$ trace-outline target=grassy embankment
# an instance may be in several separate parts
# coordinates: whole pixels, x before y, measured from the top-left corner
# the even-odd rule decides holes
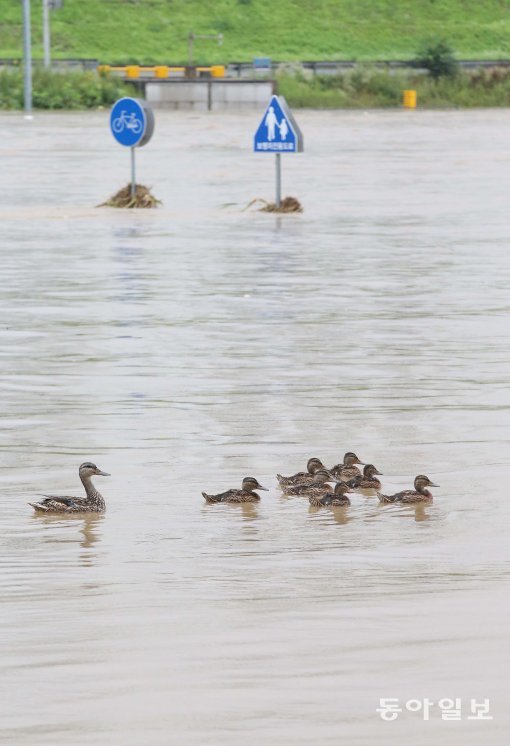
[[[281,62],[320,59],[354,59],[362,61],[412,58],[423,38],[440,35],[448,39],[460,58],[492,59],[510,57],[510,14],[508,3],[501,0],[330,0],[219,0],[210,3],[198,0],[65,0],[64,7],[51,13],[52,49],[55,58],[95,58],[107,63],[183,63],[187,61],[187,38],[190,31],[200,34],[223,33],[222,46],[211,40],[196,40],[194,61],[202,64],[250,61],[255,56],[268,56]],[[22,25],[21,2],[0,0],[0,57],[20,57],[22,45]],[[32,14],[34,55],[42,58],[41,1],[32,1]]]

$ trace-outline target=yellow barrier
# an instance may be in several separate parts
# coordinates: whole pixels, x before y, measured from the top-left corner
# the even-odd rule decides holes
[[[139,78],[141,74],[148,72],[152,72],[156,78],[167,78],[170,73],[185,73],[186,69],[184,66],[180,66],[172,67],[164,65],[142,67],[138,65],[116,66],[102,64],[97,66],[98,73],[108,73],[112,72],[123,73],[127,78],[134,79]],[[215,65],[213,66],[196,68],[197,72],[209,72],[211,76],[216,78],[225,77],[225,65]]]
[[[167,78],[169,74],[169,67],[167,66],[155,66],[154,69],[154,73],[155,77],[160,78]]]
[[[138,78],[140,75],[140,67],[136,65],[125,66],[125,71],[127,79],[128,78]]]
[[[417,94],[416,90],[403,90],[403,106],[406,108],[410,108],[414,109],[417,105]]]

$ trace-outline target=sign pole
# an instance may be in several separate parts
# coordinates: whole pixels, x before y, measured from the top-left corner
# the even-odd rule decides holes
[[[304,148],[303,136],[283,96],[272,95],[253,138],[253,151],[260,153],[271,153],[275,155],[275,188],[276,196],[275,205],[277,210],[282,210],[282,192],[281,157],[282,153],[302,153]]]
[[[50,8],[49,6],[50,0],[43,0],[43,41],[44,63],[44,68],[51,68],[50,42]]]
[[[30,13],[30,0],[23,0],[23,45],[24,67],[24,103],[25,115],[30,116],[32,109],[32,67],[31,44]]]
[[[279,209],[281,205],[281,154],[277,152],[275,156],[276,160],[275,162],[276,168],[276,208]]]
[[[134,202],[137,196],[136,179],[135,148],[143,146],[149,142],[153,134],[154,128],[154,116],[152,110],[145,101],[140,100],[130,97],[122,97],[115,102],[110,112],[110,131],[117,142],[130,150],[130,162],[131,178],[127,188]]]
[[[135,164],[135,147],[130,147],[131,153],[131,197],[135,199],[136,191],[136,187]]]

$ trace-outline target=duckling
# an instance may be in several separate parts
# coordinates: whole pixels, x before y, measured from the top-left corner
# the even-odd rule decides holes
[[[79,476],[85,490],[86,497],[76,497],[47,495],[43,495],[45,499],[37,503],[29,503],[37,512],[46,513],[103,513],[106,508],[105,502],[102,496],[92,483],[91,478],[93,475],[110,476],[110,474],[102,471],[94,464],[90,462],[83,462],[79,468]]]
[[[347,452],[344,456],[343,463],[333,466],[330,471],[336,477],[337,477],[343,481],[346,481],[361,475],[360,470],[354,465],[356,464],[365,465],[353,452]]]
[[[348,484],[340,481],[336,484],[334,492],[325,493],[322,497],[313,495],[309,495],[309,502],[312,507],[318,507],[333,506],[333,507],[350,505],[350,500],[347,496],[348,492],[352,491]]]
[[[322,462],[319,458],[313,457],[307,461],[307,472],[299,472],[291,476],[286,477],[279,474],[276,474],[279,485],[283,489],[291,485],[306,484],[310,484],[316,471],[325,468]]]
[[[201,492],[207,503],[213,504],[218,503],[251,503],[260,501],[260,496],[254,490],[261,490],[268,491],[268,489],[260,485],[256,478],[250,477],[244,477],[241,490],[231,489],[222,493],[212,495]]]
[[[312,481],[307,484],[298,484],[283,488],[286,495],[294,496],[301,495],[308,496],[312,494],[320,496],[332,492],[332,488],[326,483],[329,481],[339,481],[334,479],[329,471],[325,469],[318,469],[313,476]]]
[[[426,475],[419,475],[415,477],[414,484],[414,490],[405,490],[390,496],[384,495],[379,492],[377,493],[381,503],[394,503],[411,504],[423,502],[431,502],[434,498],[428,489],[427,491],[427,486],[438,487],[440,485],[434,484]]]
[[[361,489],[367,489],[380,490],[381,486],[381,482],[377,479],[375,475],[382,475],[373,464],[364,465],[363,474],[355,477],[348,481],[349,486],[354,490]]]

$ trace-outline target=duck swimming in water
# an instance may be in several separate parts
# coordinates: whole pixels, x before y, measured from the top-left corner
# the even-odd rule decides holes
[[[253,490],[261,490],[268,491],[268,489],[260,485],[256,478],[246,476],[243,480],[241,489],[231,489],[222,493],[212,495],[202,492],[202,494],[207,503],[213,504],[220,503],[251,503],[260,501],[260,496]]]
[[[350,500],[347,494],[352,489],[344,482],[338,482],[335,487],[334,492],[330,492],[320,497],[312,495],[309,496],[309,502],[312,507],[325,507],[330,506],[334,507],[350,505]]]
[[[339,480],[334,479],[329,471],[325,469],[318,469],[313,476],[312,481],[306,484],[301,484],[291,485],[285,488],[284,489],[285,494],[291,496],[299,496],[297,495],[307,496],[314,495],[319,496],[333,492],[332,488],[326,482],[333,481],[335,482]]]
[[[380,490],[381,486],[381,483],[375,475],[382,475],[382,473],[377,470],[375,466],[371,464],[364,465],[363,474],[355,477],[348,481],[349,486],[354,490],[361,489],[365,489]]]
[[[103,513],[106,508],[105,502],[102,496],[92,483],[91,477],[95,475],[106,476],[111,475],[102,471],[94,464],[90,462],[83,462],[79,468],[79,476],[85,489],[86,497],[80,497],[44,495],[45,499],[37,503],[29,503],[37,512],[44,513]]]
[[[433,496],[427,488],[428,486],[439,487],[439,485],[435,484],[425,475],[417,475],[414,481],[414,490],[405,490],[390,496],[384,495],[378,492],[379,501],[386,504],[391,503],[411,504],[423,502],[432,502]]]
[[[306,484],[310,484],[317,470],[325,468],[322,462],[319,458],[313,457],[307,461],[307,472],[299,472],[293,475],[287,477],[277,474],[277,479],[280,486],[283,489],[291,485]]]
[[[365,465],[353,452],[347,452],[344,456],[343,462],[332,467],[330,471],[334,476],[343,481],[347,481],[362,474],[355,464]]]

